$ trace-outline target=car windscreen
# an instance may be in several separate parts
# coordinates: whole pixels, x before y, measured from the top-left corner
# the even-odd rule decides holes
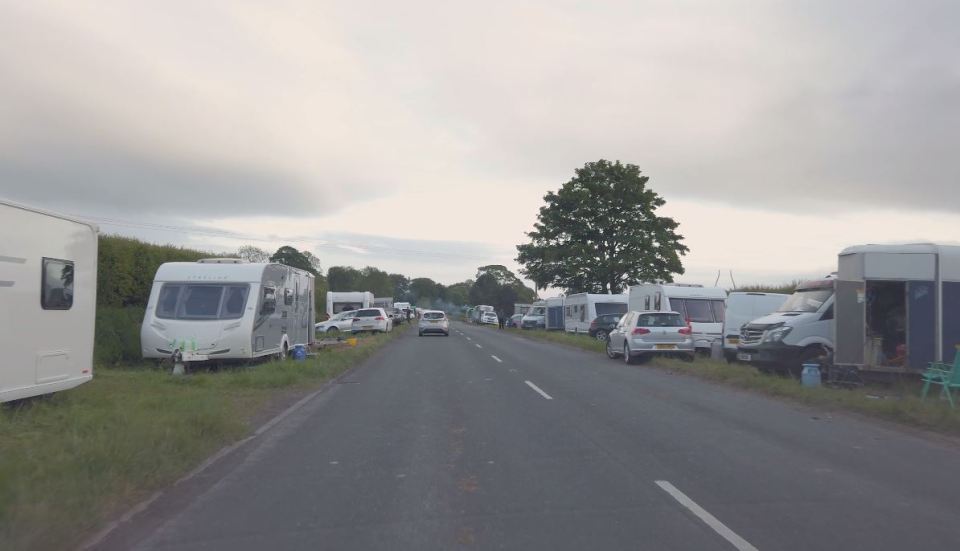
[[[637,327],[682,327],[686,325],[681,315],[676,313],[646,313],[638,316]]]
[[[444,318],[445,314],[438,312],[428,312],[423,314],[423,318],[427,320],[439,320]]]
[[[818,289],[800,289],[790,296],[777,312],[815,312],[833,295],[833,288],[820,288]]]
[[[529,311],[527,315],[532,316],[544,316],[545,314],[545,307],[534,307]]]
[[[356,313],[355,317],[376,317],[384,315],[379,310],[371,309],[366,310],[361,310]]]
[[[627,312],[627,304],[623,303],[596,303],[595,306],[597,316],[609,314],[619,314],[621,315]]]
[[[249,284],[224,285],[165,283],[161,289],[155,312],[156,316],[163,319],[194,320],[237,319],[242,317],[249,291]]]

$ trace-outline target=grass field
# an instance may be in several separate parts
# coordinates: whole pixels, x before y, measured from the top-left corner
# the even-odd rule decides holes
[[[98,368],[92,383],[48,397],[0,407],[0,549],[66,549],[74,547],[99,526],[165,485],[172,483],[218,449],[251,433],[253,419],[271,399],[284,392],[305,392],[344,372],[408,329],[404,327],[390,334],[362,337],[357,347],[325,351],[303,362],[276,362],[178,377],[156,369]]]
[[[802,387],[796,379],[762,374],[750,366],[698,358],[694,362],[666,359],[658,359],[636,367],[665,369],[678,374],[694,376],[747,390],[784,398],[830,410],[846,410],[946,434],[960,435],[960,409],[952,410],[946,402],[938,399],[936,390],[924,401],[920,400],[920,383],[914,379],[893,384],[879,384],[851,390],[822,387],[816,388]],[[578,335],[562,332],[528,331],[508,329],[513,333],[526,338],[562,344],[603,354],[605,345],[585,335]]]

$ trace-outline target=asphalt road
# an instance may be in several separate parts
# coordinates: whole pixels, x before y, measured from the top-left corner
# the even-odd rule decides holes
[[[454,324],[450,338],[405,336],[276,425],[165,497],[111,535],[101,548],[150,550],[425,549],[680,549],[847,550],[960,549],[960,452],[953,443],[914,435],[851,416],[832,415],[642,366],[629,366],[596,355],[523,339],[490,329]]]

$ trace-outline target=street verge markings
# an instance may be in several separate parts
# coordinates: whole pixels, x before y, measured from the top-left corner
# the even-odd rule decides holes
[[[704,509],[669,482],[664,480],[658,480],[654,483],[673,497],[678,502],[689,510],[712,529],[734,546],[739,551],[758,551],[757,548],[745,540]]]
[[[503,360],[502,360],[495,355],[491,355],[492,358],[499,363],[503,363]]]
[[[553,398],[529,380],[526,380],[525,383],[532,389],[539,394],[545,399],[552,400]]]

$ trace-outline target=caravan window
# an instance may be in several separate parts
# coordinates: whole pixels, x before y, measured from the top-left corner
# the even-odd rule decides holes
[[[70,261],[47,258],[42,258],[41,306],[45,310],[68,310],[72,307],[73,299],[74,271],[74,263]]]
[[[247,285],[239,285],[235,286],[229,286],[226,288],[223,303],[220,314],[220,319],[237,319],[242,317],[249,289]]]
[[[276,310],[276,289],[272,287],[263,287],[263,298],[260,311],[261,315],[273,314]]]
[[[597,303],[595,306],[597,316],[609,314],[622,314],[627,312],[627,304],[621,303]]]
[[[672,309],[680,313],[684,318],[693,322],[706,323],[723,322],[723,302],[719,300],[701,299],[683,299],[671,298],[670,302]],[[719,303],[715,307],[713,303]],[[719,315],[716,314],[719,308]]]
[[[294,289],[284,288],[284,304],[290,306],[288,305],[293,305],[294,301]]]
[[[164,319],[195,320],[237,319],[242,317],[249,289],[247,284],[222,285],[166,283],[161,288],[155,312],[156,317]]]

